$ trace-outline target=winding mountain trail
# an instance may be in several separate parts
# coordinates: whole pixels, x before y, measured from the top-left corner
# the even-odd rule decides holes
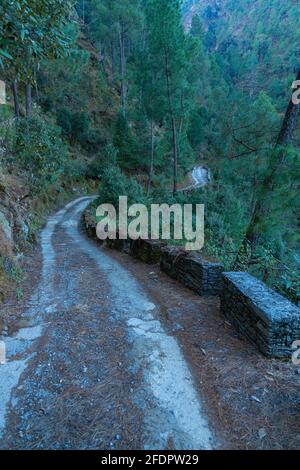
[[[207,167],[199,166],[197,167],[195,167],[192,172],[192,177],[194,181],[195,187],[201,187],[206,186],[209,182],[211,177],[210,172]]]
[[[158,266],[146,265],[125,254],[110,250],[87,238],[80,225],[81,214],[92,198],[81,198],[71,203],[50,218],[40,237],[40,245],[26,259],[28,278],[24,285],[24,298],[15,304],[3,306],[12,320],[4,339],[7,352],[7,363],[0,366],[0,449],[156,449],[256,449],[299,448],[299,378],[292,364],[264,358],[252,344],[239,335],[220,313],[218,297],[199,297],[161,272]]]
[[[196,390],[192,376],[177,340],[166,331],[160,319],[161,307],[144,289],[136,278],[115,259],[86,238],[78,228],[81,214],[91,199],[81,197],[50,218],[41,235],[42,263],[40,282],[32,294],[28,308],[22,315],[22,327],[6,340],[7,364],[0,366],[0,391],[1,395],[0,416],[0,448],[29,449],[90,449],[94,448],[159,449],[210,449],[216,445],[205,415],[199,394]]]
[[[210,171],[207,167],[201,166],[195,166],[190,174],[190,177],[192,184],[189,185],[179,190],[181,192],[189,192],[194,190],[200,188],[207,186],[211,180],[211,175]]]

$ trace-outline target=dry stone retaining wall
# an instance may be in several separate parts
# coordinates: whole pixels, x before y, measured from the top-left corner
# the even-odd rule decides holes
[[[136,241],[126,240],[107,240],[106,245],[119,251],[125,252],[148,264],[160,264],[161,270],[201,296],[208,296],[219,295],[221,300],[221,312],[237,330],[257,345],[258,349],[267,357],[280,358],[291,358],[292,352],[292,345],[295,340],[300,340],[300,309],[288,300],[267,287],[264,283],[246,273],[224,273],[223,265],[206,260],[198,254],[193,252],[187,252],[180,248],[169,246],[161,242],[140,239]],[[95,222],[89,209],[84,215],[83,220],[86,231],[90,237],[97,239]]]
[[[214,263],[207,261],[197,254],[170,247],[166,247],[162,250],[162,254],[160,264],[162,270],[169,275],[200,295],[202,296],[219,295],[222,287],[222,273],[224,269],[223,265],[219,263]]]
[[[166,273],[200,295],[205,296],[219,295],[222,285],[222,273],[224,270],[223,264],[209,262],[198,254],[184,251],[183,249],[175,247],[170,247],[160,241],[144,240],[140,239],[135,241],[129,240],[106,240],[106,245],[116,250],[125,252],[138,259],[148,264],[160,264],[161,269]],[[95,222],[89,210],[84,214],[83,221],[84,225],[87,232],[90,237],[97,239]]]
[[[223,288],[221,292],[221,311],[226,318],[243,334],[256,344],[259,350],[268,357],[279,358],[291,358],[293,341],[300,339],[300,309],[293,304],[287,299],[277,293],[266,286],[263,282],[244,272],[238,273],[223,273]]]

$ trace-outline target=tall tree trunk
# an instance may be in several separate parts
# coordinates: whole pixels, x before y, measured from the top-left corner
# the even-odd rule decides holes
[[[282,127],[277,140],[276,146],[280,146],[289,145],[292,141],[294,133],[300,113],[300,105],[295,104],[291,97],[286,113],[282,126]],[[295,80],[300,81],[300,69]]]
[[[37,76],[37,69],[35,66],[34,73],[34,84],[35,94],[35,98],[38,104],[39,100],[39,92]]]
[[[177,191],[177,176],[178,158],[177,139],[177,135],[176,122],[174,116],[172,116],[172,130],[173,150],[173,162],[174,160],[173,167],[173,194],[175,195]]]
[[[19,119],[20,117],[20,108],[18,94],[18,87],[17,82],[15,79],[12,83],[12,90],[14,102],[14,110],[16,119]]]
[[[126,65],[125,44],[125,35],[124,26],[122,23],[121,26],[119,33],[120,55],[120,64],[121,86],[121,107],[124,118],[126,115],[126,98],[127,100],[126,93]]]
[[[111,59],[112,75],[112,80],[114,80],[115,72],[115,49],[113,39],[111,42]]]
[[[169,109],[170,117],[171,117],[172,135],[173,159],[173,194],[176,194],[177,190],[177,176],[178,158],[177,135],[177,130],[176,123],[173,106],[171,90],[171,74],[169,66],[168,52],[165,49],[165,70],[167,89]]]
[[[26,116],[29,117],[31,116],[32,112],[32,88],[30,84],[27,84],[26,87]]]
[[[280,149],[275,162],[272,158],[268,169],[259,189],[259,193],[254,205],[251,217],[251,219],[246,232],[243,243],[237,257],[235,267],[239,266],[242,253],[247,245],[250,249],[250,257],[251,259],[260,241],[262,235],[259,231],[260,220],[268,216],[269,209],[266,205],[264,195],[273,189],[274,185],[274,177],[280,168],[284,164],[286,153],[286,148],[292,141],[300,113],[300,105],[295,104],[291,97],[285,116],[284,120],[275,145],[274,150]],[[297,80],[300,80],[300,70],[297,76]]]
[[[106,59],[105,48],[101,49],[101,46],[99,52],[98,58],[99,56],[99,59],[98,59],[103,71],[105,77],[107,78],[108,76],[106,68]]]
[[[40,97],[38,85],[37,80],[35,83],[35,101],[38,105]]]
[[[183,133],[182,132],[184,121],[184,97],[183,92],[181,92],[180,103],[181,111],[181,115],[179,127],[179,134]]]
[[[85,0],[82,0],[82,16],[83,24],[85,24]]]
[[[154,123],[153,119],[151,119],[150,130],[151,151],[150,165],[147,192],[148,196],[150,193],[152,182],[154,167]]]

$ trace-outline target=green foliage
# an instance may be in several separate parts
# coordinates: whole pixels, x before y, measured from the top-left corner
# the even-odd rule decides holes
[[[2,0],[0,6],[0,63],[8,73],[14,73],[14,75],[29,83],[34,81],[34,69],[41,59],[58,57],[65,53],[68,47],[68,38],[64,32],[64,25],[70,21],[68,16],[72,7],[72,2],[64,0]]]
[[[119,114],[115,126],[114,136],[113,139],[113,143],[118,152],[118,162],[122,168],[127,169],[131,169],[136,168],[139,163],[137,151],[137,147],[135,139],[133,135],[126,119],[121,112]]]
[[[68,187],[69,180],[73,185],[72,181],[78,181],[84,183],[84,181],[88,175],[87,163],[83,160],[81,156],[80,156],[76,158],[68,158],[65,162],[63,174],[63,183]]]
[[[85,149],[92,151],[98,150],[102,142],[101,137],[97,131],[97,130],[91,128],[90,123],[89,115],[85,112],[77,112],[73,113],[68,109],[63,108],[58,110],[57,115],[57,123],[62,129],[66,137],[67,137],[73,142],[77,142]]]
[[[119,206],[119,196],[128,196],[128,204],[145,203],[146,201],[142,187],[140,186],[134,178],[127,178],[117,166],[105,169],[102,174],[101,183],[99,189],[99,200],[103,203],[107,204],[111,204],[117,209]]]
[[[269,0],[248,0],[213,2],[206,0],[159,0],[124,0],[120,2],[109,0],[85,0],[84,19],[81,1],[76,3],[76,8],[85,25],[82,33],[70,2],[63,0],[2,0],[0,7],[0,61],[5,79],[19,81],[19,94],[24,93],[24,84],[35,84],[38,115],[29,120],[21,119],[18,125],[14,148],[16,161],[28,176],[31,185],[37,192],[56,182],[62,173],[65,179],[89,177],[101,180],[100,199],[117,205],[119,195],[128,195],[132,203],[145,201],[144,189],[134,180],[128,179],[122,171],[139,175],[139,181],[146,182],[151,172],[151,190],[147,202],[204,202],[206,206],[206,253],[224,262],[227,269],[233,269],[238,252],[243,248],[240,263],[242,268],[262,278],[295,301],[299,301],[299,263],[294,256],[299,250],[300,164],[299,133],[289,148],[273,150],[288,100],[295,70],[298,66],[299,16],[294,0]],[[180,179],[201,159],[212,169],[213,181],[209,187],[194,192],[191,196],[173,195],[170,190],[176,151],[178,160],[177,167]],[[254,259],[242,242],[258,198],[264,202],[267,217],[261,217],[255,225],[261,236]],[[189,31],[183,28],[181,15],[192,12],[196,12]],[[272,191],[262,187],[265,177],[272,173]],[[6,131],[1,129],[2,147],[9,146]],[[66,147],[59,130],[70,147],[74,158],[68,158]],[[9,117],[4,109],[3,120]]]
[[[100,179],[103,175],[104,171],[112,168],[117,166],[117,158],[118,152],[116,148],[111,144],[109,144],[97,155],[89,166],[87,171],[87,175],[91,178]]]
[[[78,31],[71,26],[69,33],[73,43],[69,56],[53,61],[43,63],[43,68],[38,75],[38,85],[40,89],[40,101],[43,108],[47,113],[55,114],[58,125],[62,127],[64,136],[75,146],[79,144],[84,153],[93,154],[98,153],[111,138],[111,121],[116,113],[113,98],[113,94],[98,63],[92,62],[88,52],[77,45],[78,39]]]
[[[15,145],[15,150],[17,162],[21,167],[27,171],[30,179],[30,183],[32,190],[38,192],[46,189],[51,184],[55,183],[64,170],[64,166],[68,155],[66,147],[61,138],[61,133],[59,127],[47,122],[37,115],[29,119],[22,119],[18,124]]]
[[[172,129],[171,119],[175,119],[179,141],[179,154],[181,149],[180,142],[184,142],[185,132],[191,108],[191,102],[194,98],[193,85],[190,80],[190,73],[193,60],[197,53],[196,49],[198,45],[191,40],[190,36],[184,34],[181,19],[180,2],[171,0],[163,2],[156,0],[149,0],[146,4],[146,22],[148,29],[148,40],[146,54],[148,58],[148,72],[145,80],[148,85],[148,93],[145,97],[146,101],[145,106],[157,121],[165,121],[167,128]]]
[[[111,48],[111,42],[117,40],[123,25],[126,26],[126,33],[132,37],[134,36],[135,28],[139,23],[141,15],[141,8],[138,0],[123,0],[122,2],[118,2],[109,0],[91,0],[87,6],[88,12],[88,20],[91,33],[91,37],[96,44],[101,44],[102,47]]]
[[[234,84],[236,88],[248,90],[251,94],[256,96],[261,91],[266,91],[283,108],[286,104],[285,91],[291,82],[290,75],[295,69],[298,59],[297,54],[300,37],[299,22],[299,10],[297,14],[294,0],[287,0],[283,2],[279,0],[241,0],[237,1],[227,0],[220,2],[196,1],[194,4],[194,12],[198,13],[205,26],[204,42],[209,51],[216,55],[222,55],[224,65],[223,74],[229,73],[234,79]],[[185,12],[190,8],[191,0],[184,0],[184,6]]]
[[[72,113],[70,122],[71,126],[71,134],[75,137],[80,141],[88,132],[90,126],[89,117],[86,113],[82,112],[77,112],[73,114]]]

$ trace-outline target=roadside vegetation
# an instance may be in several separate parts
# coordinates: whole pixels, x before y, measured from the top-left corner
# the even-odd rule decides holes
[[[114,203],[121,192],[134,202],[177,202],[204,203],[206,207],[206,237],[205,254],[224,262],[226,269],[246,270],[262,279],[296,303],[300,302],[299,214],[300,158],[299,154],[298,109],[290,104],[291,85],[298,75],[299,14],[293,0],[268,2],[247,0],[216,2],[209,1],[140,0],[85,0],[78,2],[55,0],[2,0],[0,8],[0,47],[1,77],[7,84],[7,105],[0,107],[1,170],[5,181],[5,174],[16,175],[26,188],[24,196],[45,207],[49,198],[52,202],[74,190],[94,192],[98,186],[101,201]],[[208,186],[185,196],[178,190],[187,173],[201,161],[210,168],[213,178]]]

